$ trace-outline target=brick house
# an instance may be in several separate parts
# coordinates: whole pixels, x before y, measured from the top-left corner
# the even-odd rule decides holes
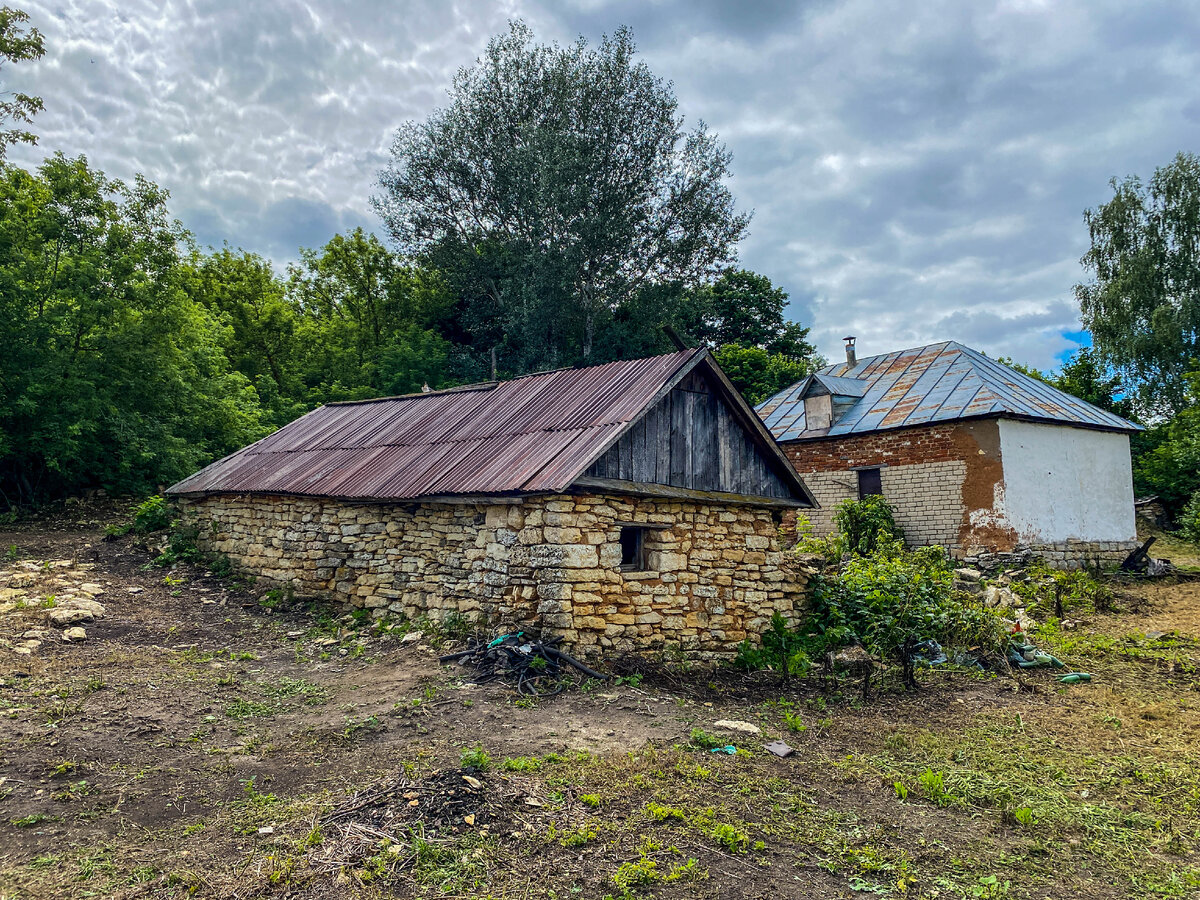
[[[518,626],[559,634],[581,654],[673,647],[710,659],[731,656],[741,640],[761,634],[775,610],[794,621],[803,603],[805,572],[789,566],[777,542],[784,511],[814,506],[811,495],[765,427],[705,349],[398,397],[322,406],[264,439],[205,468],[169,489],[200,522],[203,548],[226,554],[238,569],[302,594],[331,597],[375,615],[442,618],[456,612],[490,626]]]
[[[847,338],[847,362],[828,366],[760,404],[758,411],[821,505],[808,513],[818,536],[833,531],[832,511],[840,500],[882,493],[890,502],[910,545],[943,545],[959,556],[1027,549],[1064,568],[1092,560],[1119,561],[1137,544],[1128,435],[1140,427],[1073,397],[957,343],[947,342],[857,360],[853,338]]]

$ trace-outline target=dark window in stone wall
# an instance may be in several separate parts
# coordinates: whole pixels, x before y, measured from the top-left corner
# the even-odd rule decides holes
[[[881,468],[871,468],[858,470],[858,494],[860,500],[870,495],[882,495],[881,472]]]
[[[635,526],[622,526],[620,533],[620,542],[622,554],[621,561],[621,569],[628,571],[646,571],[645,534],[647,529]]]

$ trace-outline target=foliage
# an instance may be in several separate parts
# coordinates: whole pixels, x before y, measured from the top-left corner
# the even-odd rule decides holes
[[[873,655],[894,656],[907,638],[998,647],[1002,631],[999,620],[966,595],[953,592],[951,562],[942,547],[927,547],[905,552],[897,543],[866,556],[852,555],[841,572],[833,576],[817,576],[814,580],[810,615],[803,628],[811,650],[824,650],[857,642]]]
[[[792,321],[786,320],[784,315],[788,297],[787,292],[775,286],[767,276],[742,269],[731,268],[724,271],[714,283],[701,285],[691,293],[685,305],[683,325],[689,334],[714,348],[735,345],[745,349],[758,348],[773,356],[781,356],[794,362],[811,359],[816,349],[806,340],[809,330]]]
[[[133,530],[144,534],[164,530],[170,526],[174,517],[174,511],[169,501],[160,496],[155,495],[140,503],[135,509],[134,515]]]
[[[447,105],[423,121],[404,124],[394,139],[391,163],[381,175],[376,207],[401,250],[445,272],[459,301],[458,320],[464,342],[480,362],[496,347],[506,371],[525,371],[586,361],[622,342],[607,340],[622,310],[661,289],[673,295],[703,283],[731,262],[750,216],[736,212],[728,187],[730,154],[702,125],[685,133],[672,88],[637,60],[632,33],[623,27],[591,49],[583,38],[568,46],[536,44],[528,26],[514,21],[507,33],[492,38],[480,60],[456,74]]]
[[[1180,152],[1170,164],[1157,169],[1147,185],[1135,176],[1110,182],[1115,194],[1110,201],[1084,213],[1092,245],[1081,261],[1093,279],[1075,287],[1085,325],[1091,332],[1101,362],[1113,365],[1138,391],[1139,405],[1146,411],[1171,414],[1185,406],[1183,376],[1192,360],[1200,357],[1200,156]]]
[[[1185,377],[1185,406],[1171,419],[1133,437],[1135,486],[1140,494],[1153,494],[1158,496],[1171,516],[1177,516],[1195,493],[1200,490],[1200,369],[1189,372]]]
[[[485,749],[478,745],[472,748],[465,748],[460,753],[460,765],[464,768],[474,769],[482,772],[490,768],[492,764],[492,759]]]
[[[759,347],[746,347],[735,344],[726,344],[716,349],[714,356],[731,381],[751,404],[757,404],[800,380],[816,368],[819,361],[792,358],[781,353],[771,353]]]
[[[756,646],[747,640],[740,643],[734,663],[736,667],[749,671],[767,668],[780,672],[785,679],[791,674],[804,676],[812,665],[802,646],[802,642],[798,634],[788,626],[786,621],[777,610],[772,616],[770,629],[762,635],[761,646]]]
[[[1192,496],[1184,508],[1178,522],[1178,528],[1180,536],[1194,543],[1200,543],[1200,489]]]
[[[903,539],[902,531],[896,523],[891,505],[882,495],[869,495],[859,500],[846,499],[840,502],[835,509],[833,518],[839,534],[839,541],[845,550],[858,555],[867,555],[886,545]]]
[[[4,64],[41,59],[44,54],[43,37],[37,28],[24,28],[30,17],[23,11],[5,6],[0,8],[0,69]],[[0,95],[0,126],[9,123],[30,124],[33,116],[44,108],[41,98],[20,92],[6,92]],[[37,136],[21,127],[7,129],[0,127],[0,163],[4,158],[8,146],[17,143],[37,144]]]
[[[0,168],[0,294],[5,300],[0,332],[0,494],[11,506],[95,486],[141,494],[190,473],[209,461],[264,434],[253,392],[244,377],[230,370],[221,346],[224,335],[220,324],[184,291],[179,246],[187,235],[168,213],[165,192],[140,177],[130,187],[88,167],[86,160],[55,155],[32,174],[15,167]]]

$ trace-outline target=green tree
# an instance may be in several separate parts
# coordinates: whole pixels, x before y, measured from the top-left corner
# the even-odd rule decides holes
[[[715,358],[735,386],[752,406],[760,403],[776,393],[795,383],[814,370],[821,362],[808,359],[798,360],[780,353],[773,354],[762,348],[727,344],[714,351]]]
[[[1093,279],[1075,287],[1086,327],[1091,331],[1100,362],[1114,367],[1137,392],[1140,407],[1152,413],[1172,414],[1186,405],[1184,375],[1193,359],[1200,358],[1200,156],[1181,152],[1170,164],[1157,169],[1148,186],[1135,176],[1111,183],[1115,194],[1110,201],[1084,213],[1092,245],[1081,261]]]
[[[1135,486],[1139,495],[1157,495],[1173,518],[1177,516],[1190,499],[1200,490],[1200,370],[1194,370],[1184,376],[1184,407],[1170,419],[1156,424],[1145,433],[1134,435],[1132,440]]]
[[[806,340],[809,330],[784,317],[788,293],[772,284],[768,277],[743,269],[727,269],[714,283],[703,285],[693,293],[683,326],[695,337],[714,347],[733,344],[746,348],[754,347],[798,361],[810,360],[816,349]]]
[[[229,329],[223,346],[231,367],[245,376],[254,387],[267,420],[277,428],[309,410],[298,365],[300,312],[286,295],[286,286],[275,274],[270,263],[255,254],[225,247],[206,255],[194,251],[188,263],[187,289],[195,301],[207,307],[217,319]]]
[[[447,379],[449,344],[440,332],[453,306],[441,276],[427,269],[403,263],[375,237],[358,228],[349,235],[336,235],[320,250],[301,249],[301,262],[289,268],[288,296],[298,312],[298,369],[311,403],[418,391],[426,382],[435,388]]]
[[[426,259],[445,272],[459,303],[465,341],[479,359],[499,346],[506,370],[521,371],[593,359],[618,311],[658,284],[694,289],[730,263],[750,217],[736,211],[728,186],[730,155],[702,124],[685,133],[672,89],[636,59],[630,30],[621,28],[592,50],[583,39],[567,46],[536,44],[529,28],[518,21],[490,42],[480,61],[456,74],[447,107],[398,130],[389,167],[381,175],[377,208],[402,251]]]
[[[0,356],[0,491],[8,504],[25,503],[94,486],[141,492],[186,475],[218,456],[263,435],[256,398],[246,379],[230,369],[222,348],[229,335],[205,308],[189,297],[180,249],[189,236],[168,214],[166,193],[140,176],[128,186],[88,167],[86,160],[55,155],[34,174],[12,166],[0,168],[0,341],[6,350]]]
[[[37,29],[24,27],[29,20],[28,15],[23,11],[5,6],[0,8],[0,69],[7,63],[36,60],[44,55],[43,37]],[[19,123],[17,128],[0,128],[0,162],[4,157],[9,146],[15,143],[37,143],[37,136],[21,126],[31,124],[33,115],[44,109],[41,98],[20,92],[0,93],[0,126],[10,123]]]

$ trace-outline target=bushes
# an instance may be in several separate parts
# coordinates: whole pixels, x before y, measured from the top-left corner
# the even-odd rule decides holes
[[[806,675],[811,666],[810,659],[804,648],[802,636],[788,628],[786,621],[778,611],[772,614],[770,630],[763,634],[761,646],[756,646],[748,641],[743,641],[739,646],[734,666],[749,671],[770,668],[781,673],[785,681],[789,674]]]
[[[902,531],[896,523],[891,506],[882,495],[870,495],[857,501],[848,499],[838,503],[834,513],[834,522],[837,527],[842,550],[861,555],[873,554],[880,546],[903,539]]]
[[[817,578],[813,593],[811,614],[804,629],[812,642],[829,649],[857,642],[874,655],[893,656],[907,638],[990,645],[998,644],[1002,633],[998,618],[965,595],[952,591],[951,560],[941,547],[927,547],[905,552],[895,541],[868,556],[852,556],[838,575]]]
[[[1200,490],[1197,490],[1191,497],[1185,506],[1179,518],[1178,525],[1178,535],[1184,539],[1196,543],[1200,543]]]

